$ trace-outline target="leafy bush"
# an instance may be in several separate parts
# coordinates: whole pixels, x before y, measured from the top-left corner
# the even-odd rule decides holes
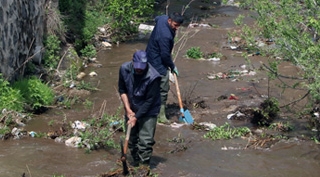
[[[87,45],[85,48],[80,51],[82,55],[82,56],[90,58],[92,58],[96,56],[96,50],[94,46],[92,45]]]
[[[189,58],[198,59],[202,58],[203,54],[200,49],[200,47],[191,47],[191,48],[187,50],[187,57]]]
[[[9,82],[3,79],[1,73],[0,76],[0,111],[4,109],[18,111],[22,111],[23,109],[24,104],[24,100],[22,96],[20,91],[16,89],[11,88]]]
[[[110,30],[112,34],[110,35],[114,41],[124,40],[126,36],[130,35],[133,33],[137,32],[137,27],[139,22],[145,21],[144,18],[153,15],[153,0],[98,0],[94,1],[78,0],[59,0],[59,9],[61,13],[66,15],[65,24],[68,29],[70,34],[70,38],[75,44],[77,52],[78,52],[87,45],[91,43],[95,33],[97,32],[97,27],[107,24],[112,28]]]
[[[49,35],[45,40],[45,48],[46,48],[44,56],[44,63],[46,67],[55,68],[57,65],[60,59],[60,57],[59,53],[61,48],[60,47],[60,42],[57,36],[53,35]]]
[[[320,47],[319,39],[320,23],[319,18],[320,14],[318,1],[295,1],[281,0],[277,1],[261,0],[257,1],[253,0],[243,0],[241,6],[250,9],[256,14],[254,17],[256,21],[253,27],[243,24],[241,37],[245,38],[247,46],[255,46],[258,48],[256,39],[271,41],[274,47],[260,47],[258,51],[265,53],[272,58],[283,58],[278,62],[277,67],[282,61],[291,62],[302,69],[298,74],[302,76],[300,80],[296,79],[306,90],[306,92],[310,92],[314,100],[320,100],[320,79],[319,75],[320,55]],[[290,87],[294,88],[294,84]],[[238,22],[237,24],[242,24]]]
[[[112,29],[116,36],[115,40],[124,40],[125,37],[132,34],[133,33],[137,32],[137,27],[140,22],[144,21],[143,17],[147,17],[152,15],[153,13],[153,5],[154,1],[152,0],[109,0],[106,4],[106,9],[105,9],[110,17],[110,24]]]
[[[53,103],[54,98],[54,94],[51,88],[46,85],[39,80],[39,79],[33,77],[29,79],[25,78],[15,82],[12,86],[16,89],[21,91],[20,92],[25,100],[26,104],[30,105],[35,111],[39,110],[41,108],[49,105]]]

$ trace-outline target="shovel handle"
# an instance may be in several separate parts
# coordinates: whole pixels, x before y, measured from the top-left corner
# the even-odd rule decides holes
[[[128,147],[128,143],[131,131],[132,126],[130,125],[132,124],[128,124],[126,135],[124,147],[124,154],[128,153],[127,152]]]
[[[174,75],[176,88],[178,99],[180,109],[181,113],[185,112],[183,110],[183,105],[180,92],[178,81],[177,76],[174,72]]]

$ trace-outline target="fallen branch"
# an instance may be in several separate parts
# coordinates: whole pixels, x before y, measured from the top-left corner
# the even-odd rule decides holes
[[[69,46],[67,50],[66,50],[64,54],[61,58],[59,62],[56,70],[59,71],[59,68],[65,56],[69,50],[70,46]],[[58,73],[59,73],[59,72],[58,71]]]
[[[285,105],[281,106],[278,107],[283,108],[292,104],[294,104],[302,100],[307,97],[310,93],[311,92],[309,89],[308,91],[305,95],[300,98],[293,101]]]

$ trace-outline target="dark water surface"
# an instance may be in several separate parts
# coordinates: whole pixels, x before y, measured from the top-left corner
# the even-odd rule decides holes
[[[320,148],[311,140],[300,140],[293,138],[287,141],[279,142],[267,149],[245,149],[248,140],[237,139],[225,141],[210,141],[202,137],[204,132],[192,130],[187,125],[180,128],[173,128],[168,126],[158,125],[156,135],[156,144],[154,148],[154,155],[152,161],[153,171],[164,177],[174,177],[178,176],[191,177],[200,176],[209,177],[213,176],[220,177],[254,177],[258,176],[265,177],[318,177],[320,173]],[[180,73],[179,82],[181,91],[185,92],[197,82],[197,85],[194,90],[195,95],[206,101],[208,108],[204,110],[194,110],[190,112],[197,122],[208,121],[220,125],[230,121],[226,117],[228,113],[227,108],[234,105],[247,104],[256,104],[256,100],[248,98],[257,93],[250,82],[253,78],[259,81],[256,86],[260,94],[267,94],[267,82],[265,73],[260,72],[252,78],[248,77],[242,80],[234,82],[230,80],[207,80],[207,73],[221,72],[237,67],[245,62],[239,53],[223,47],[228,46],[227,39],[227,31],[234,28],[232,19],[242,12],[233,7],[224,7],[210,10],[219,15],[212,16],[204,21],[219,26],[218,28],[205,28],[191,29],[190,34],[198,30],[194,36],[190,37],[178,55],[175,61]],[[100,150],[86,154],[85,150],[67,147],[62,143],[58,143],[51,140],[30,137],[18,140],[9,140],[0,142],[0,177],[19,177],[25,172],[27,176],[42,177],[56,175],[63,175],[67,177],[92,177],[118,167],[116,163],[120,156],[120,152]],[[80,106],[70,110],[51,110],[47,113],[35,117],[26,128],[29,131],[45,131],[49,129],[48,122],[52,120],[64,120],[71,121],[84,119],[99,109],[103,101],[107,101],[107,112],[113,114],[121,104],[116,91],[119,66],[124,62],[130,60],[135,50],[145,48],[147,41],[143,39],[114,46],[111,50],[99,51],[98,60],[103,66],[99,68],[89,67],[86,72],[95,71],[99,76],[85,79],[102,90],[90,94],[88,98],[94,102],[95,109],[87,110]],[[219,62],[189,60],[184,57],[187,49],[196,46],[201,46],[201,51],[212,52],[220,52],[227,57]],[[187,143],[188,150],[174,153],[167,153],[177,148],[167,141],[177,137],[183,137]],[[281,103],[298,97],[299,93],[293,91],[281,96],[279,90],[270,90],[270,95],[282,98]],[[228,100],[219,103],[216,98],[221,95],[228,95],[233,93],[240,97],[238,101]],[[268,59],[255,55],[252,59],[252,66],[259,68],[261,62],[266,62]],[[296,71],[295,67],[288,64],[280,70],[293,75]],[[169,96],[168,104],[177,103],[173,84]],[[240,87],[251,88],[248,92],[238,91]],[[182,31],[187,29],[183,26]]]

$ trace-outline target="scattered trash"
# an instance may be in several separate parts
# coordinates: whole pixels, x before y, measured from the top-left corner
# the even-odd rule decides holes
[[[79,147],[79,143],[80,144],[82,139],[80,138],[82,137],[73,137],[69,138],[69,139],[65,141],[66,146],[71,147],[77,147],[75,148]]]
[[[112,47],[112,46],[113,45],[108,42],[107,42],[104,41],[100,43],[104,46],[103,47],[109,48]]]
[[[19,129],[15,127],[14,127],[11,132],[12,135],[19,137],[20,133],[20,129]]]
[[[259,41],[255,44],[259,47],[264,47],[266,45],[263,41]]]
[[[64,100],[64,96],[62,95],[58,96],[56,96],[55,99],[55,103],[58,102],[63,102]]]
[[[98,62],[97,61],[97,58],[93,57],[95,58],[89,58],[88,61],[94,63]]]
[[[201,24],[197,23],[191,23],[187,26],[190,28],[201,27],[210,27],[208,28],[212,27],[208,24],[204,24],[200,23]]]
[[[37,133],[33,131],[29,132],[29,134],[31,137],[35,137],[35,136]]]
[[[16,121],[17,125],[21,127],[25,126],[25,123],[22,122],[21,118],[17,118],[16,120],[15,118],[15,123]]]
[[[243,69],[244,70],[230,70],[227,72],[212,73],[208,73],[207,78],[211,80],[218,79],[233,79],[233,81],[237,81],[239,79],[235,79],[236,77],[245,76],[252,76],[256,75],[256,72],[255,71],[251,71]],[[244,66],[241,67],[245,68]]]
[[[122,131],[122,127],[120,123],[121,122],[115,121],[114,121],[109,124],[110,128],[109,130],[112,131],[119,131],[117,130]]]
[[[240,64],[239,67],[244,70],[246,69],[246,65],[244,64]]]
[[[232,39],[232,43],[233,42],[239,43],[241,40],[241,38],[239,37],[232,37],[231,41]]]
[[[202,122],[198,124],[201,125],[202,125],[206,127],[206,129],[204,129],[208,131],[213,129],[217,127],[216,125],[210,122]]]
[[[244,148],[240,147],[227,147],[225,146],[220,149],[222,150],[241,150]]]
[[[235,94],[230,94],[229,98],[227,99],[232,100],[237,100],[240,99],[236,96],[235,95]]]
[[[111,126],[115,126],[119,124],[119,122],[117,121],[113,121],[115,122],[111,122],[110,125]]]
[[[184,125],[186,124],[180,124],[175,122],[171,124],[170,123],[170,127],[175,128],[179,128],[183,126]]]
[[[231,49],[234,50],[238,48],[237,46],[230,46]]]
[[[217,58],[216,57],[207,59],[209,61],[220,61],[220,58]]]
[[[240,88],[236,88],[236,90],[247,91],[252,90],[249,88],[242,87]]]
[[[155,27],[151,25],[141,24],[140,24],[138,28],[139,31],[142,32],[147,32],[147,31],[151,32],[154,28]]]
[[[86,127],[87,127],[90,125],[84,122],[81,122],[77,120],[73,123],[72,123],[71,127],[74,129],[79,129],[77,130],[85,131]]]
[[[88,74],[92,77],[95,76],[97,76],[97,73],[93,71]]]
[[[72,82],[69,87],[70,88],[71,88],[75,87],[75,83],[73,82]]]
[[[98,29],[101,33],[105,34],[103,33],[106,33],[106,29],[103,27],[98,27]]]
[[[83,79],[83,78],[86,74],[83,72],[81,72],[75,77],[79,80]]]
[[[220,72],[219,73],[213,74],[209,74],[207,77],[207,78],[212,80],[213,79],[224,79],[228,77],[227,74]]]
[[[237,117],[245,116],[245,114],[244,114],[239,111],[236,112],[231,114],[229,114],[227,115],[227,119],[235,119],[233,118]]]

